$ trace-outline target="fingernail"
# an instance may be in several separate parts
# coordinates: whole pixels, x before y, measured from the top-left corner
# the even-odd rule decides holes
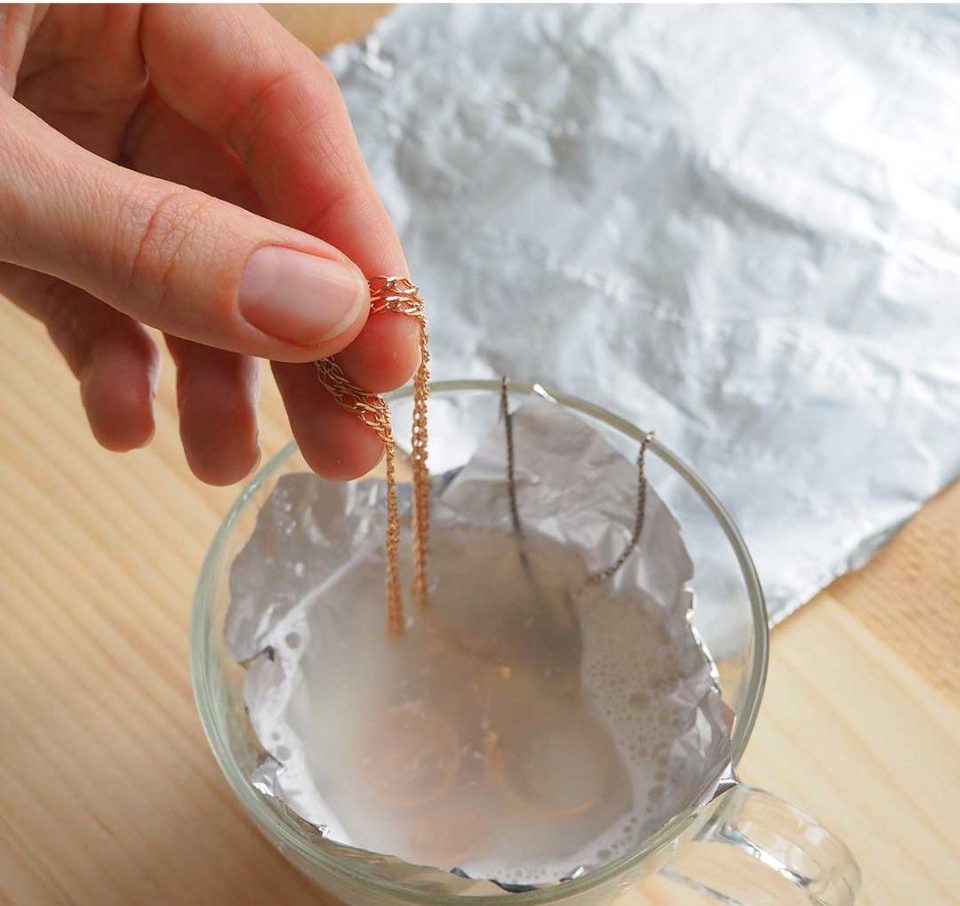
[[[268,246],[257,249],[248,260],[239,283],[238,301],[240,312],[249,323],[261,331],[282,340],[303,345],[311,345],[337,336],[353,324],[369,301],[367,285],[357,269],[349,265],[282,247]]]

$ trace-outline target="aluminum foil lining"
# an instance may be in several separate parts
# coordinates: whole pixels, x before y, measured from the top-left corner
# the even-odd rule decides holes
[[[650,426],[699,472],[733,514],[757,563],[775,622],[835,576],[864,562],[919,505],[960,473],[960,309],[955,300],[960,277],[960,20],[955,7],[891,6],[476,6],[405,5],[383,19],[367,42],[338,49],[330,58],[374,178],[400,231],[410,266],[429,303],[434,375],[542,380]],[[697,547],[701,514],[677,511],[690,548]]]
[[[376,478],[338,485],[305,473],[282,476],[259,514],[255,530],[231,568],[231,601],[225,629],[229,654],[248,665],[245,697],[251,724],[266,753],[252,780],[322,834],[342,858],[377,859],[378,870],[426,889],[453,890],[468,884],[474,892],[526,890],[575,877],[624,855],[678,814],[709,801],[731,781],[730,713],[720,697],[714,665],[691,624],[693,566],[675,518],[648,485],[641,541],[611,580],[596,586],[583,581],[618,558],[635,524],[637,467],[588,423],[551,401],[535,399],[522,404],[512,417],[517,452],[516,491],[526,541],[514,535],[505,478],[505,431],[491,408],[489,433],[461,468],[433,477],[430,610],[408,615],[408,634],[398,641],[385,634],[383,579],[384,482]],[[456,686],[467,661],[470,687],[486,702],[478,749],[460,746],[457,772],[438,767],[413,798],[384,784],[398,763],[425,762],[419,750],[408,760],[406,729],[438,739],[431,758],[451,732],[434,715],[453,725],[468,708],[423,710],[425,697]],[[505,847],[514,825],[485,826],[482,814],[464,827],[457,810],[477,782],[483,797],[520,797],[525,815],[557,825],[582,808],[602,822],[586,840],[572,834],[564,850],[521,859],[525,842]],[[598,740],[590,762],[608,759],[624,797],[609,796],[612,775],[582,781],[592,792],[543,785],[557,766],[552,757],[532,773],[513,773],[500,754],[518,732],[526,739],[542,722],[554,735],[553,752],[576,751],[584,737]],[[373,820],[355,805],[373,787]],[[542,710],[537,696],[569,691]],[[430,426],[442,450],[444,421]],[[470,738],[473,718],[465,718],[460,741]]]

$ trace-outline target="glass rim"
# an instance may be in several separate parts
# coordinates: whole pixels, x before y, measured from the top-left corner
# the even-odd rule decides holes
[[[315,848],[303,840],[301,829],[282,819],[250,782],[234,758],[214,706],[214,680],[207,661],[212,595],[221,555],[238,518],[258,490],[298,449],[294,440],[289,442],[263,465],[245,485],[220,524],[204,558],[194,596],[189,635],[190,672],[194,696],[205,735],[224,776],[243,805],[272,840],[296,852],[298,856],[351,884],[362,883],[409,903],[456,904],[465,898],[454,895],[425,893],[359,870]],[[754,655],[742,711],[736,715],[732,740],[732,759],[734,767],[739,763],[755,724],[767,674],[769,640],[766,604],[755,565],[736,524],[714,493],[690,466],[653,435],[647,448],[683,479],[707,506],[733,549],[750,602],[752,622]],[[660,850],[690,827],[702,808],[692,807],[671,819],[666,825],[625,856],[578,879],[524,893],[468,897],[475,906],[502,906],[505,896],[520,904],[546,903],[590,890],[617,876]],[[529,395],[545,395],[566,407],[594,418],[640,443],[648,433],[626,419],[582,398],[544,387],[541,383],[508,381],[509,391]],[[439,394],[472,391],[501,393],[501,381],[486,379],[460,379],[430,382],[431,393]],[[383,395],[388,402],[412,397],[412,386]]]

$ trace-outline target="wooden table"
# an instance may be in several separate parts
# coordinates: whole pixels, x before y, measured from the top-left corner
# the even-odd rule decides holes
[[[187,667],[187,629],[192,590],[206,546],[236,490],[203,487],[188,474],[177,440],[172,370],[166,361],[157,404],[159,433],[149,449],[118,457],[98,448],[87,432],[74,381],[37,324],[0,301],[0,652],[0,902],[28,906],[320,904],[326,901],[271,848],[237,806],[204,741],[193,703]],[[960,902],[960,490],[956,485],[929,504],[865,570],[837,582],[775,631],[765,705],[741,772],[748,781],[773,789],[816,815],[850,844],[865,873],[863,904],[943,906]],[[376,10],[325,9],[278,11],[316,46],[324,36],[346,37],[365,26]],[[261,436],[265,455],[277,451],[290,434],[275,392],[266,379]],[[689,895],[655,882],[636,892],[635,904],[693,903]]]

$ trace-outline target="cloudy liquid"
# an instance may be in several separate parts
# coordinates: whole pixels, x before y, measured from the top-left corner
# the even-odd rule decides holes
[[[584,566],[576,554],[551,542],[527,538],[520,547],[514,536],[491,529],[448,528],[432,541],[430,608],[412,615],[405,637],[388,638],[383,628],[382,597],[369,594],[383,568],[374,563],[356,570],[311,611],[310,625],[302,628],[301,677],[287,706],[286,721],[303,754],[303,779],[317,788],[351,844],[409,861],[520,884],[564,877],[580,865],[599,865],[626,851],[659,822],[665,783],[684,783],[684,765],[670,764],[671,740],[684,730],[681,712],[671,713],[649,689],[681,666],[654,614],[599,597],[575,604],[573,593],[582,587]]]

